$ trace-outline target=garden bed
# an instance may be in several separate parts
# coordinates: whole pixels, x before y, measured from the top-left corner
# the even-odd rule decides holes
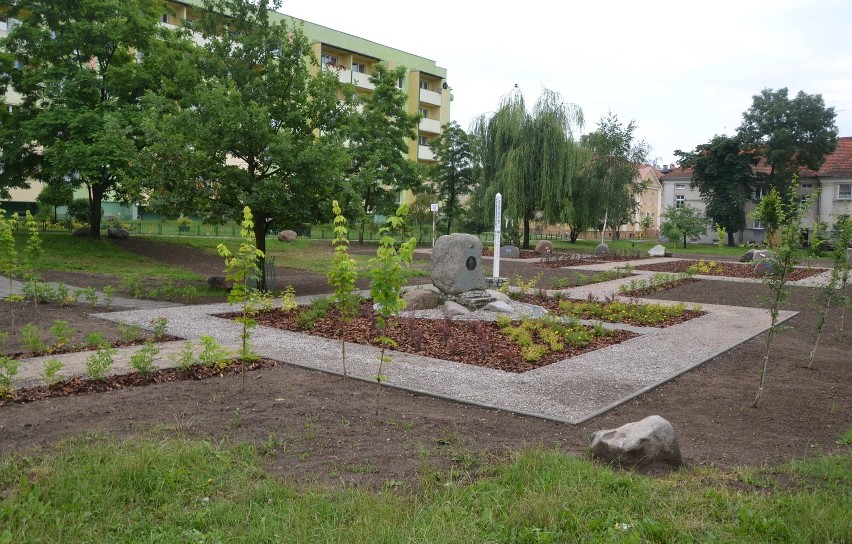
[[[694,273],[704,275],[743,278],[763,278],[754,273],[754,264],[717,261],[704,261],[681,260],[670,262],[636,266],[635,270],[642,270],[675,273],[686,272],[692,267]],[[795,281],[825,272],[827,269],[817,268],[795,268],[788,277],[788,281]]]
[[[641,303],[626,303],[610,301],[579,301],[529,295],[523,295],[522,302],[539,305],[556,315],[566,317],[570,315],[579,319],[592,320],[598,320],[610,323],[620,323],[638,326],[649,326],[663,328],[679,324],[706,315],[703,311],[678,307],[676,312],[670,307],[662,307]],[[571,307],[568,312],[566,306]]]
[[[0,397],[0,407],[8,405],[25,403],[52,398],[95,394],[134,387],[185,380],[200,380],[217,376],[222,377],[229,374],[239,373],[243,369],[247,371],[276,366],[283,363],[268,359],[247,362],[243,368],[239,360],[232,361],[221,367],[215,367],[196,365],[185,371],[178,368],[165,368],[156,370],[148,374],[133,373],[110,375],[101,380],[79,377],[70,378],[50,386],[39,386],[14,390],[6,398]]]
[[[524,349],[501,330],[501,326],[492,322],[476,321],[432,320],[404,317],[390,319],[386,329],[381,333],[377,330],[370,303],[366,302],[362,305],[360,315],[343,324],[336,310],[332,308],[323,316],[316,319],[309,329],[299,325],[299,315],[306,307],[289,311],[273,310],[258,312],[255,318],[260,325],[339,340],[342,331],[347,342],[380,347],[377,337],[384,334],[396,343],[392,350],[510,372],[521,373],[584,353],[622,342],[637,335],[626,331],[611,331],[610,336],[594,336],[593,327],[582,327],[590,337],[585,345],[573,346],[566,340],[562,349],[548,350],[533,361]],[[533,344],[541,345],[546,342],[532,333]],[[225,318],[237,318],[239,314],[230,313],[218,316]]]

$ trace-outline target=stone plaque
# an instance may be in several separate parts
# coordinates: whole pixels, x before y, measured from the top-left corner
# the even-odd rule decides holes
[[[479,266],[482,252],[482,244],[477,236],[457,233],[449,235],[442,236],[436,241],[431,260],[431,273],[432,283],[444,293],[459,294],[475,289],[485,289],[485,283],[483,268]]]

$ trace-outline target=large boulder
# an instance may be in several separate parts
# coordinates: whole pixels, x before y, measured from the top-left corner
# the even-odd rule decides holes
[[[595,253],[600,255],[601,254],[605,254],[609,253],[609,248],[607,244],[602,242],[597,246],[596,245]]]
[[[126,239],[129,237],[129,233],[126,229],[115,227],[111,227],[107,229],[107,238],[114,239]]]
[[[292,230],[281,230],[277,235],[277,240],[284,242],[290,242],[296,240],[297,236],[296,232]]]
[[[227,279],[223,276],[210,276],[207,280],[208,285],[212,288],[219,290],[230,291],[233,287],[233,281]]]
[[[659,244],[648,250],[648,255],[651,257],[665,257],[667,252],[666,253],[666,249],[663,245]]]
[[[513,299],[506,294],[497,290],[487,289],[486,292],[492,298],[496,301],[500,301],[508,303]]]
[[[406,292],[403,297],[407,304],[406,310],[428,310],[437,308],[440,304],[440,297],[438,292],[434,289],[422,288],[416,288]]]
[[[473,289],[485,289],[485,281],[482,263],[482,244],[478,237],[468,234],[455,233],[450,235],[441,236],[436,242],[431,256],[431,277],[433,285],[442,292],[457,295]]]
[[[764,258],[758,257],[753,270],[753,271],[756,276],[762,277],[768,274],[775,274],[778,270],[778,263],[774,259],[770,258]]]
[[[616,429],[598,431],[593,433],[590,447],[593,455],[607,462],[618,462],[624,465],[643,465],[664,464],[678,466],[682,464],[682,457],[674,428],[667,420],[657,415],[653,415],[639,421],[626,424]]]
[[[472,312],[462,305],[456,302],[450,301],[445,301],[442,308],[444,314],[451,317],[468,315]]]
[[[514,311],[510,304],[506,302],[502,301],[495,301],[486,305],[483,309],[487,311],[498,313],[505,313],[510,314]]]
[[[520,251],[518,247],[513,245],[508,245],[506,246],[501,246],[500,251],[500,258],[520,258]]]
[[[536,245],[535,248],[536,253],[543,255],[548,255],[552,254],[553,250],[553,244],[548,240],[539,240]]]
[[[750,249],[738,260],[741,262],[746,263],[763,259],[770,259],[775,255],[772,251],[764,249]]]

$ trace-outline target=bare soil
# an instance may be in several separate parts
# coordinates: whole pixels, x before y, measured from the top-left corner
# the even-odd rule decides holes
[[[813,299],[815,289],[793,287],[785,308],[800,312],[773,342],[765,391],[757,408],[750,407],[757,389],[766,338],[763,334],[646,393],[577,427],[384,388],[376,411],[375,385],[282,364],[249,372],[244,387],[240,375],[215,376],[201,381],[180,381],[120,389],[89,395],[58,398],[0,407],[0,454],[94,433],[110,433],[120,438],[149,431],[228,442],[248,440],[267,455],[269,469],[275,474],[330,485],[381,487],[391,479],[416,487],[421,478],[474,478],[487,459],[505,457],[521,447],[555,446],[567,453],[583,454],[592,431],[615,427],[656,413],[671,421],[677,431],[684,458],[689,465],[773,465],[818,454],[850,450],[837,442],[841,434],[852,427],[852,400],[850,319],[846,319],[846,336],[834,335],[840,321],[837,313],[830,315],[812,370],[803,365],[813,344],[818,311]],[[761,284],[698,280],[657,294],[653,298],[761,307],[770,291]],[[76,318],[63,313],[76,328],[110,329],[115,326],[85,317],[88,308],[79,305],[62,311],[77,311]],[[304,274],[303,292],[327,292],[326,278]],[[532,276],[541,271],[527,264],[517,271]],[[149,255],[155,258],[182,253],[158,251]],[[145,243],[133,248],[145,255]]]
[[[763,278],[754,272],[754,264],[726,262],[716,262],[715,266],[709,269],[704,275],[720,276],[742,278]],[[636,265],[635,270],[642,270],[675,273],[686,272],[690,267],[695,265],[697,261],[685,260],[637,266]],[[795,268],[788,277],[788,281],[795,281],[825,272],[825,268],[809,268]]]

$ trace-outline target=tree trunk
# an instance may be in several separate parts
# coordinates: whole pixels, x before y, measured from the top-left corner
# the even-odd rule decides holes
[[[685,234],[683,237],[683,248],[686,249],[687,247],[687,238]]]
[[[522,244],[523,249],[530,249],[530,223],[529,214],[525,214],[523,220],[524,235],[523,238],[523,246]]]
[[[569,234],[571,243],[576,243],[577,240],[580,234],[579,229],[571,228],[570,229]]]
[[[729,231],[727,234],[728,239],[727,244],[730,247],[736,247],[735,239],[734,236],[734,232]]]
[[[102,202],[106,186],[101,183],[91,185],[90,195],[91,197],[90,205],[89,238],[93,240],[100,240],[101,236],[100,230],[101,228],[101,222]]]
[[[264,214],[257,213],[254,218],[254,226],[255,244],[256,248],[262,252],[262,256],[259,257],[257,263],[259,270],[257,285],[257,289],[261,291],[267,291],[267,283],[265,263],[266,247],[266,219]]]

